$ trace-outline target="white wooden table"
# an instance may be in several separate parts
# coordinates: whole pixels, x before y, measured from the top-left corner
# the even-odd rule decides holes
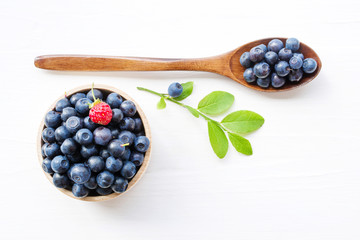
[[[96,239],[192,239],[301,240],[315,239],[356,240],[360,238],[360,159],[359,155],[360,133],[360,79],[359,75],[360,55],[360,2],[355,0],[333,1],[235,1],[144,1],[89,1],[2,0],[0,4],[0,39],[1,93],[0,144],[1,148],[0,183],[0,239]],[[148,170],[138,185],[123,197],[105,203],[90,203],[74,200],[57,191],[46,179],[37,161],[35,143],[38,125],[49,104],[68,89],[93,82],[111,85],[124,90],[137,101],[147,115],[153,134],[153,154]],[[209,73],[193,72],[119,72],[105,73],[52,72],[36,69],[32,61],[37,55],[62,53],[160,57],[204,57],[226,52],[252,40],[273,36],[296,37],[316,50],[323,62],[322,71],[317,79],[304,87],[288,92],[273,94],[255,92],[224,77]],[[231,148],[224,160],[219,160],[212,151],[208,140],[206,121],[195,118],[183,109],[171,103],[162,111],[156,110],[157,97],[137,90],[136,85],[165,92],[168,85],[175,81],[195,81],[194,94],[185,102],[196,107],[199,100],[212,90],[230,91],[236,98],[232,110],[249,109],[265,117],[265,124],[259,131],[248,136],[253,146],[254,155],[248,158]]]

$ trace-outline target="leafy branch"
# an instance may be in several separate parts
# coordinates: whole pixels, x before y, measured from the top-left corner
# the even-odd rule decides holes
[[[220,158],[224,158],[228,150],[228,138],[233,146],[237,151],[246,155],[252,155],[252,148],[250,142],[245,138],[240,135],[243,134],[253,132],[262,126],[264,122],[264,118],[255,112],[244,110],[236,111],[229,114],[219,122],[209,117],[210,116],[216,116],[225,113],[232,105],[234,101],[234,96],[228,92],[220,91],[216,91],[212,92],[203,98],[199,103],[196,109],[188,105],[182,103],[181,101],[190,96],[193,90],[193,82],[187,82],[182,84],[183,88],[183,92],[179,97],[173,98],[166,94],[156,92],[147,88],[139,87],[136,89],[151,93],[160,97],[160,100],[157,105],[158,110],[166,108],[166,100],[174,103],[187,109],[194,117],[199,118],[200,116],[206,120],[208,124],[208,131],[210,143],[216,155]],[[225,132],[228,136],[227,139]]]

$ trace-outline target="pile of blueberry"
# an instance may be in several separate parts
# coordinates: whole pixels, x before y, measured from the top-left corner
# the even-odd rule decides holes
[[[286,82],[286,77],[289,82],[297,82],[301,80],[303,76],[303,73],[313,73],[317,67],[317,62],[311,58],[304,59],[304,54],[296,52],[300,49],[300,42],[295,38],[289,38],[286,40],[285,49],[283,42],[278,39],[274,39],[269,42],[267,46],[263,44],[253,47],[249,52],[245,52],[241,55],[240,60],[241,65],[246,68],[243,75],[244,79],[249,83],[254,83],[263,88],[268,88],[270,85],[275,88],[281,88]]]
[[[42,133],[43,144],[41,149],[43,157],[42,169],[52,176],[53,182],[56,187],[71,190],[74,196],[80,198],[88,196],[108,195],[113,192],[120,193],[126,190],[129,182],[135,175],[144,161],[144,156],[149,147],[150,141],[145,135],[142,121],[137,112],[135,104],[129,100],[123,100],[119,94],[115,93],[107,94],[99,90],[95,89],[86,93],[76,93],[69,97],[65,97],[57,102],[54,110],[47,113],[45,117],[45,128]],[[94,97],[111,107],[110,114],[111,120],[109,124],[104,126],[93,122],[89,116],[89,105],[94,101]]]

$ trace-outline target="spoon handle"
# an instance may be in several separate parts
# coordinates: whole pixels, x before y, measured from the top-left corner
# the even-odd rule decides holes
[[[206,71],[221,74],[228,71],[227,55],[226,54],[213,57],[190,59],[179,59],[157,58],[131,57],[101,56],[83,55],[47,55],[36,57],[34,63],[36,67],[50,70],[73,71],[157,71],[178,70],[201,71]]]

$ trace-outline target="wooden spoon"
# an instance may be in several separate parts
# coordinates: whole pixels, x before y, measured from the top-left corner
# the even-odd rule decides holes
[[[178,59],[156,58],[128,57],[103,56],[81,55],[48,55],[36,57],[34,63],[36,67],[44,69],[53,70],[80,71],[160,71],[177,70],[204,71],[216,73],[230,78],[249,88],[260,91],[271,92],[289,90],[303,85],[314,79],[320,72],[322,65],[321,61],[315,51],[303,43],[300,44],[299,52],[303,53],[305,58],[312,58],[316,60],[317,64],[317,68],[315,72],[311,74],[304,74],[303,79],[296,83],[287,82],[283,87],[278,89],[271,87],[264,89],[254,84],[247,83],[243,78],[244,67],[240,64],[239,59],[243,52],[249,51],[253,47],[262,44],[267,45],[273,38],[267,38],[248,43],[234,50],[224,54],[212,57],[191,59]],[[285,43],[286,38],[277,38]]]

